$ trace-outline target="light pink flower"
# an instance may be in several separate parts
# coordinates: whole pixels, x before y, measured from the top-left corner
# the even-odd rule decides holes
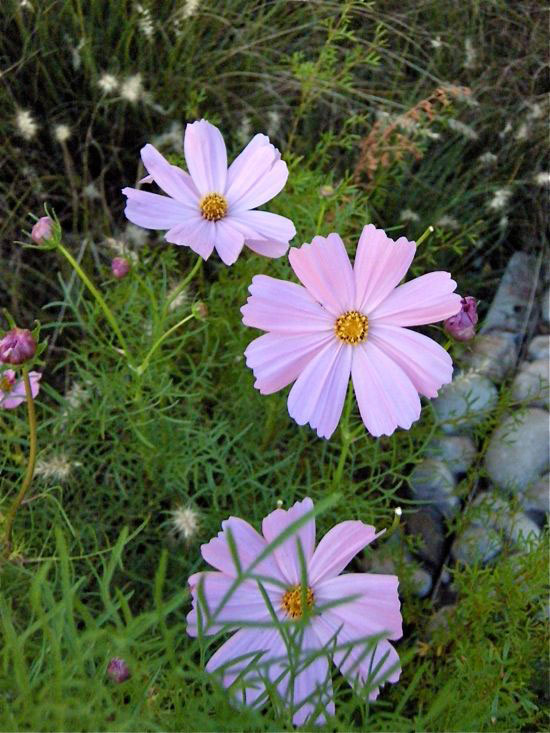
[[[44,216],[37,220],[31,231],[31,237],[36,244],[40,244],[52,237],[53,227],[53,222],[50,217]]]
[[[26,400],[25,386],[23,378],[17,379],[14,370],[8,369],[0,373],[0,408],[7,409],[14,409]],[[31,393],[34,399],[38,395],[39,389],[39,384],[42,374],[34,371],[30,371],[29,376],[31,387]]]
[[[37,345],[31,332],[27,329],[22,329],[15,327],[6,332],[0,340],[0,362],[15,365],[19,365],[33,358],[36,352]]]
[[[241,308],[244,323],[268,332],[252,342],[245,351],[246,361],[256,377],[254,386],[263,394],[273,393],[295,381],[288,398],[289,413],[299,425],[309,423],[320,437],[329,438],[336,428],[342,411],[350,373],[363,422],[372,436],[391,435],[398,426],[408,429],[420,414],[419,394],[434,398],[439,388],[452,379],[452,361],[446,351],[431,339],[406,327],[441,321],[460,310],[460,295],[453,294],[456,284],[447,272],[432,272],[398,286],[410,266],[417,246],[403,237],[395,242],[382,231],[369,224],[361,232],[353,270],[341,237],[334,232],[326,238],[317,235],[311,243],[289,250],[290,264],[304,287],[263,275],[253,277],[247,304]]]
[[[345,521],[332,528],[315,549],[315,523],[312,499],[306,498],[286,511],[279,508],[263,519],[261,535],[242,519],[231,517],[222,523],[222,531],[201,549],[203,557],[216,571],[197,573],[189,578],[194,607],[187,617],[187,631],[192,636],[198,636],[199,615],[202,634],[211,635],[221,631],[239,629],[210,658],[206,670],[220,675],[225,688],[237,682],[233,691],[237,699],[248,705],[260,706],[267,701],[266,684],[275,686],[286,707],[292,707],[294,723],[298,725],[306,721],[321,723],[334,712],[329,656],[351,684],[364,688],[371,700],[376,698],[383,682],[397,682],[400,674],[399,657],[388,640],[402,637],[402,621],[397,590],[398,578],[392,575],[358,573],[340,574],[355,555],[378,536],[374,528],[359,521]],[[281,633],[282,628],[293,638],[295,647],[288,648]],[[241,573],[240,578],[230,546],[231,541],[236,549]],[[290,678],[289,654],[294,657],[295,677]],[[269,600],[270,609],[260,589],[260,582]],[[278,619],[278,626],[272,621],[272,610]],[[301,554],[305,565],[305,579],[302,573]],[[282,541],[278,540],[285,530],[288,536]],[[308,608],[303,614],[302,600]]]
[[[169,197],[125,187],[122,192],[127,196],[126,216],[133,223],[148,229],[168,230],[165,236],[166,241],[179,245],[187,245],[206,260],[215,248],[225,264],[230,265],[236,261],[244,244],[257,253],[270,257],[278,257],[286,253],[289,241],[295,234],[295,227],[289,219],[273,213],[252,210],[270,200],[282,190],[288,177],[288,170],[278,151],[265,135],[257,134],[228,168],[225,144],[222,135],[217,128],[204,119],[187,125],[184,141],[185,158],[190,175],[168,161],[149,143],[141,151],[142,161],[149,174],[143,181],[156,183]]]
[[[114,257],[111,263],[111,271],[113,275],[116,279],[123,279],[129,273],[130,269],[130,263],[128,259],[123,257]]]

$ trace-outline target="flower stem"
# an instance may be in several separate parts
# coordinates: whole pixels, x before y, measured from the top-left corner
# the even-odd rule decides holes
[[[146,371],[150,360],[154,353],[163,342],[167,338],[182,325],[194,317],[194,313],[191,313],[166,331],[155,343],[148,352],[143,361],[135,370],[140,376]]]
[[[130,358],[126,342],[119,326],[112,312],[107,305],[101,294],[88,277],[79,264],[67,249],[60,243],[56,246],[71,265],[82,281],[91,293],[102,310],[118,339],[123,352],[129,363]]]
[[[341,442],[341,450],[337,466],[333,478],[333,489],[339,489],[342,477],[344,467],[353,438],[353,435],[349,428],[349,424],[353,399],[353,388],[350,380],[347,393],[344,407],[342,420],[340,424]]]
[[[200,256],[198,256],[197,260],[191,270],[188,274],[176,288],[172,293],[170,297],[166,301],[165,306],[165,310],[169,309],[170,306],[193,278],[200,268],[204,259]]]
[[[23,377],[25,388],[29,427],[30,445],[29,456],[26,473],[21,487],[7,514],[4,529],[4,546],[0,559],[3,561],[8,559],[10,555],[12,547],[11,536],[14,522],[17,511],[24,499],[33,478],[36,460],[37,450],[37,430],[36,415],[29,376],[27,368],[23,367]]]
[[[416,246],[420,245],[423,241],[433,233],[434,229],[434,228],[431,224],[416,241]]]

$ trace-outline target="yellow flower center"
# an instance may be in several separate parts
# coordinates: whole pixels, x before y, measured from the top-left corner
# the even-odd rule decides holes
[[[337,318],[334,327],[336,335],[343,342],[354,345],[365,340],[368,333],[368,317],[354,309],[345,313]]]
[[[281,604],[284,611],[293,619],[299,618],[303,615],[302,606],[302,589],[300,585],[297,585],[287,590],[283,596]],[[312,589],[308,587],[306,591],[305,598],[308,609],[313,606],[314,596]]]
[[[215,193],[209,193],[202,198],[200,202],[200,208],[202,217],[210,221],[217,221],[225,217],[228,207],[227,200],[221,194]]]
[[[9,380],[9,378],[5,376],[1,378],[0,379],[0,390],[4,393],[8,393],[12,391],[14,384],[14,382]]]

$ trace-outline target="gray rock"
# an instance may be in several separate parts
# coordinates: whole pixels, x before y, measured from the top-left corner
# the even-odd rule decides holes
[[[421,463],[417,464],[411,473],[410,482],[411,491],[415,499],[425,501],[434,506],[446,517],[452,517],[459,511],[460,501],[455,493],[456,482],[453,475],[445,463],[435,459],[424,459]]]
[[[523,492],[518,495],[519,501],[523,509],[530,514],[534,514],[537,520],[541,523],[544,521],[544,515],[550,511],[550,473],[547,473],[535,482]]]
[[[455,540],[451,548],[451,552],[456,561],[467,565],[477,563],[486,564],[496,557],[502,548],[502,543],[495,529],[476,526],[472,524],[466,527],[460,535]]]
[[[452,382],[441,389],[437,398],[432,401],[432,405],[442,429],[446,434],[453,434],[469,432],[484,420],[497,403],[498,399],[498,394],[495,386],[488,378],[480,374],[469,372],[457,376]]]
[[[483,492],[477,496],[470,506],[470,526],[481,528],[489,528],[497,531],[504,535],[506,539],[515,544],[523,545],[537,541],[540,536],[540,530],[537,524],[523,513],[512,511],[507,500],[493,492]]]
[[[523,252],[515,252],[509,261],[493,301],[480,331],[484,333],[494,330],[503,330],[513,332],[520,332],[527,318],[532,295],[536,286],[537,275],[536,258]]]
[[[425,569],[421,567],[417,567],[413,572],[411,577],[411,581],[414,594],[421,598],[427,597],[432,587],[432,578],[430,573]]]
[[[515,334],[501,331],[492,331],[491,333],[479,334],[472,343],[472,349],[464,353],[463,363],[473,371],[488,377],[496,382],[502,381],[514,368],[517,361],[518,351]]]
[[[485,459],[485,467],[491,480],[498,488],[510,491],[524,491],[530,484],[538,479],[548,468],[550,459],[549,436],[549,413],[541,409],[531,408],[517,414],[508,416],[491,437]]]
[[[467,436],[446,436],[432,439],[428,445],[426,451],[428,457],[436,458],[445,462],[450,469],[455,474],[463,474],[467,472],[475,457],[476,453],[476,448],[471,438]]]
[[[550,363],[547,357],[529,363],[525,363],[516,376],[512,385],[512,396],[514,400],[524,401],[531,405],[541,407],[547,407],[550,394],[549,383],[549,379]]]
[[[499,529],[499,515],[510,513],[509,503],[506,499],[492,491],[479,493],[469,506],[469,523],[473,526],[484,528],[490,527],[493,529]]]
[[[513,513],[503,514],[498,518],[498,528],[502,530],[507,539],[516,544],[525,545],[538,541],[541,531],[535,522],[522,513]]]
[[[444,539],[442,522],[440,514],[429,507],[425,507],[407,516],[407,528],[410,534],[414,536],[415,540],[415,552],[423,559],[435,566],[439,566],[443,560],[444,554]]]
[[[542,334],[544,335],[539,335],[533,338],[529,344],[528,349],[528,357],[534,360],[543,359],[550,359],[550,334]]]
[[[543,322],[547,325],[550,325],[550,288],[547,288],[542,297],[541,312]]]

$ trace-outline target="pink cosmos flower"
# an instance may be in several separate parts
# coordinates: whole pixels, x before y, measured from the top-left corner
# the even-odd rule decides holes
[[[49,216],[45,216],[38,219],[32,228],[31,233],[31,237],[36,244],[40,244],[45,241],[51,238],[53,230],[53,222]]]
[[[456,340],[461,341],[471,340],[475,335],[475,327],[478,321],[477,306],[477,302],[475,298],[471,296],[467,296],[461,299],[461,308],[459,312],[453,316],[445,320],[444,325],[445,332]]]
[[[23,378],[17,379],[14,370],[8,369],[0,373],[0,408],[7,409],[14,409],[26,400],[25,386]],[[29,376],[31,387],[31,393],[34,399],[38,395],[39,389],[39,384],[42,374],[34,371],[30,371]]]
[[[246,362],[256,377],[255,386],[263,394],[273,393],[295,381],[288,398],[289,413],[299,425],[309,423],[320,437],[329,438],[336,428],[342,411],[350,373],[363,422],[372,436],[391,435],[398,426],[408,429],[420,414],[419,394],[434,398],[439,388],[452,379],[452,361],[446,351],[431,339],[407,328],[444,319],[460,311],[460,295],[453,294],[456,284],[447,272],[432,272],[398,286],[410,266],[417,246],[403,237],[394,242],[381,230],[369,224],[361,232],[353,270],[341,237],[334,232],[326,238],[317,235],[311,243],[290,250],[289,261],[302,286],[263,275],[253,277],[247,304],[241,308],[244,324],[268,331],[249,345],[245,352]]]
[[[288,170],[278,151],[265,135],[257,134],[228,168],[225,144],[222,135],[217,128],[204,119],[187,125],[184,140],[185,157],[189,174],[169,162],[149,143],[141,151],[142,161],[149,174],[143,181],[156,183],[169,197],[125,187],[122,192],[127,198],[125,213],[130,221],[144,228],[166,230],[165,241],[179,245],[187,245],[206,260],[215,248],[225,264],[230,265],[236,261],[244,244],[257,253],[270,257],[278,257],[286,253],[289,241],[297,231],[289,219],[273,213],[252,210],[270,200],[282,190],[288,177]]]
[[[334,711],[329,655],[352,686],[359,685],[373,701],[384,681],[396,682],[400,676],[399,657],[388,640],[402,637],[402,621],[397,590],[398,578],[392,575],[358,573],[340,574],[352,558],[378,536],[374,528],[359,521],[345,521],[332,528],[315,549],[315,523],[312,499],[306,498],[286,511],[279,508],[263,519],[261,535],[242,519],[231,517],[222,523],[222,531],[201,549],[203,558],[217,570],[193,574],[189,580],[194,605],[187,617],[187,632],[197,637],[199,624],[203,635],[211,635],[227,629],[239,629],[210,658],[206,670],[221,676],[223,686],[231,688],[236,697],[248,705],[262,706],[267,700],[267,686],[275,686],[285,706],[292,708],[294,724],[306,722],[323,723]],[[281,633],[282,629],[294,639],[289,649]],[[241,572],[240,578],[231,547],[235,548]],[[294,677],[291,673],[291,658],[295,663]],[[272,612],[277,616],[278,624],[273,623]],[[305,579],[303,575],[301,556],[305,565]]]

